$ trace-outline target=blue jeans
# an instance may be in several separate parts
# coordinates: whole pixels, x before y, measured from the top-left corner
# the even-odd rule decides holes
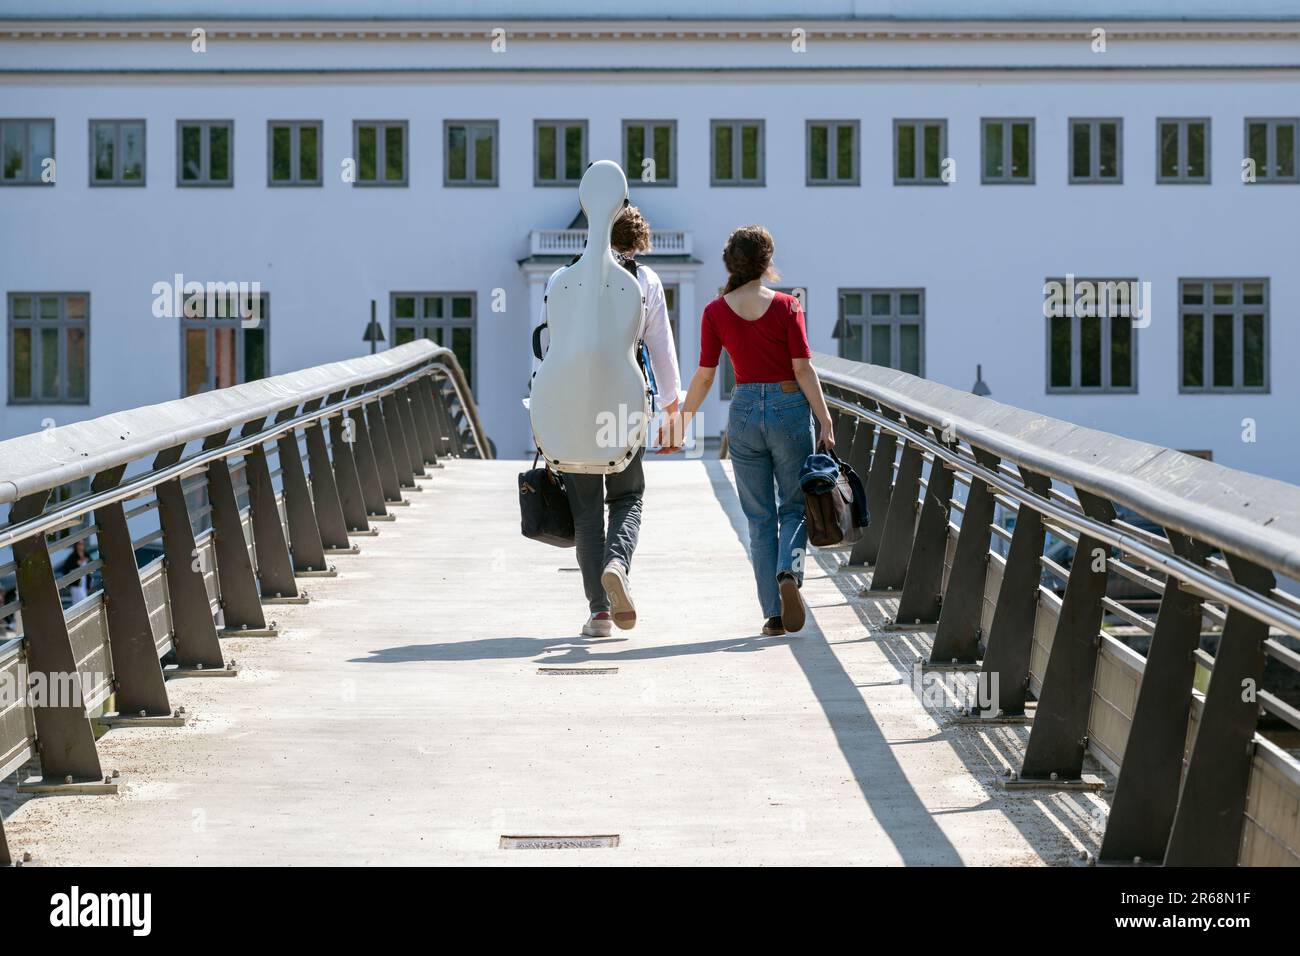
[[[780,383],[737,384],[731,400],[727,430],[728,445],[740,501],[749,526],[751,560],[763,615],[768,618],[781,614],[777,574],[792,571],[801,585],[807,537],[803,494],[799,482],[800,467],[815,448],[810,407],[801,391],[785,391]]]

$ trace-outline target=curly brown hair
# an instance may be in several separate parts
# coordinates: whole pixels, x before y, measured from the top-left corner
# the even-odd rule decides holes
[[[631,256],[649,251],[651,247],[651,228],[637,206],[631,204],[624,206],[612,225],[611,234],[611,244],[615,250]]]
[[[773,266],[774,241],[768,230],[760,225],[748,225],[735,229],[729,237],[724,248],[722,256],[729,278],[721,294],[726,294],[749,282],[759,279],[776,280],[780,275]]]

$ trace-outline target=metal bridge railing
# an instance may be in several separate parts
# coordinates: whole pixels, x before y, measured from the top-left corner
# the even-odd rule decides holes
[[[1300,670],[1300,599],[1278,587],[1278,579],[1300,580],[1300,488],[1166,449],[1052,419],[885,368],[816,355],[841,455],[863,476],[873,522],[850,552],[845,569],[872,569],[867,594],[894,594],[899,602],[893,627],[935,630],[928,667],[972,670],[989,698],[985,712],[960,719],[1026,722],[1027,704],[1036,699],[1027,749],[1007,788],[1097,788],[1101,780],[1083,775],[1085,752],[1118,776],[1099,857],[1105,862],[1162,862],[1168,865],[1300,864],[1300,761],[1278,741],[1300,729],[1300,709],[1265,687],[1266,668],[1292,681]],[[1154,621],[1108,594],[1108,583],[1122,578],[1159,598]],[[1150,641],[1145,657],[1102,629],[1107,615]],[[1064,543],[1070,566],[1043,552],[1051,539]],[[1012,531],[995,521],[997,512],[1015,518]]]
[[[274,634],[263,605],[307,600],[296,581],[305,576],[333,574],[326,556],[357,551],[348,536],[374,534],[372,523],[392,519],[391,511],[441,457],[493,457],[463,372],[451,350],[420,340],[385,352],[128,411],[0,442],[0,505],[9,505],[8,525],[0,527],[0,549],[12,548],[13,561],[0,565],[0,578],[16,575],[16,599],[0,602],[0,619],[17,625],[9,640],[0,632],[0,779],[38,756],[42,775],[19,788],[35,792],[116,792],[117,780],[101,768],[92,718],[112,728],[183,723],[169,703],[165,679],[184,676],[228,676],[236,672],[219,645],[221,636]],[[100,556],[66,574],[56,574],[50,553],[94,537]],[[84,580],[90,593],[65,610],[63,590]],[[0,863],[10,862],[0,820]]]

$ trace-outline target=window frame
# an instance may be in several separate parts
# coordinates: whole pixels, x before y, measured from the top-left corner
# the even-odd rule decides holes
[[[88,185],[93,188],[105,187],[109,188],[120,187],[134,188],[147,186],[147,121],[143,119],[124,118],[120,119],[110,118],[99,119],[91,118],[88,122]],[[142,147],[141,166],[141,178],[136,181],[123,180],[122,175],[122,129],[123,125],[136,125],[140,126]],[[114,126],[114,174],[112,179],[105,180],[95,178],[95,136],[98,126]]]
[[[1268,153],[1264,166],[1268,166],[1268,157],[1275,153],[1276,136],[1272,132],[1278,124],[1290,124],[1293,130],[1292,139],[1294,173],[1288,177],[1260,176],[1257,166],[1254,182],[1242,185],[1274,184],[1281,185],[1292,185],[1300,183],[1300,117],[1292,116],[1246,116],[1243,125],[1243,158],[1250,158],[1250,127],[1252,123],[1267,123],[1266,148]]]
[[[323,183],[323,120],[296,120],[267,120],[267,188],[304,188],[321,187]],[[290,164],[292,175],[289,180],[275,180],[274,175],[274,133],[277,128],[287,128],[290,132]],[[301,131],[305,128],[314,128],[317,134],[316,145],[316,161],[317,175],[314,181],[302,179],[299,173],[301,157]]]
[[[216,390],[214,367],[211,361],[215,354],[215,331],[220,328],[233,328],[235,332],[236,353],[235,357],[236,379],[234,385],[245,384],[248,380],[243,377],[246,357],[243,318],[217,316],[189,317],[184,314],[184,304],[188,297],[182,294],[182,312],[178,318],[180,341],[180,388],[181,398]],[[208,360],[205,387],[196,392],[187,392],[187,331],[201,326],[205,332],[205,355]],[[261,290],[258,294],[262,301],[259,326],[264,332],[264,379],[272,376],[270,321],[270,291]],[[204,299],[206,308],[206,292]]]
[[[471,392],[477,379],[477,368],[481,351],[478,324],[479,313],[476,292],[467,289],[449,291],[420,291],[402,290],[389,292],[389,342],[396,346],[398,329],[410,327],[414,329],[417,340],[421,338],[421,328],[428,326],[440,326],[448,329],[469,328],[471,332],[471,368],[465,370]],[[426,299],[440,298],[444,300],[444,316],[440,318],[425,318],[423,304]],[[395,301],[400,298],[413,298],[415,315],[412,319],[398,319]],[[469,299],[471,315],[467,318],[451,316],[451,301],[457,298]]]
[[[89,291],[56,292],[52,291],[9,291],[6,296],[6,346],[9,353],[7,371],[9,381],[7,403],[11,406],[70,405],[89,405],[91,393],[91,346],[90,333],[91,295]],[[36,331],[52,328],[58,330],[58,353],[57,374],[61,393],[56,398],[38,395],[40,338]],[[84,334],[85,371],[85,394],[83,398],[68,397],[68,356],[66,331],[79,327]],[[31,350],[31,377],[33,394],[28,398],[15,395],[17,351],[14,346],[14,332],[16,328],[29,328],[33,330]],[[38,299],[56,297],[59,302],[59,317],[54,320],[40,319]],[[85,298],[85,317],[81,319],[68,319],[66,299],[78,296]],[[26,320],[16,320],[14,314],[14,299],[29,298],[32,303],[32,317]]]
[[[711,119],[709,129],[710,161],[710,186],[722,188],[761,188],[766,186],[766,167],[765,156],[766,148],[765,119]],[[741,178],[739,171],[743,165],[743,144],[740,134],[743,127],[752,125],[757,128],[758,134],[757,177],[752,180]],[[722,126],[730,127],[732,132],[732,157],[733,171],[736,175],[729,179],[719,179],[717,173],[716,130]]]
[[[1269,279],[1265,277],[1180,277],[1177,284],[1177,304],[1178,394],[1234,394],[1255,395],[1271,393],[1271,292]],[[1212,315],[1229,311],[1234,318],[1233,349],[1234,384],[1230,386],[1213,386],[1213,356]],[[1245,360],[1243,318],[1246,311],[1263,313],[1263,386],[1247,386],[1240,384],[1244,376],[1243,368]],[[1205,384],[1198,386],[1185,385],[1184,317],[1188,311],[1202,314],[1202,380]],[[1232,282],[1234,286],[1234,299],[1243,298],[1242,290],[1247,283],[1260,283],[1263,287],[1263,303],[1258,305],[1235,302],[1232,306],[1214,305],[1212,285]],[[1199,305],[1186,305],[1183,301],[1184,286],[1198,283],[1205,288],[1204,301]]]
[[[891,155],[891,166],[894,186],[946,186],[950,185],[942,177],[943,162],[948,156],[948,122],[946,118],[894,118],[893,123],[893,151]],[[905,126],[915,127],[920,133],[929,125],[937,125],[940,131],[939,156],[940,175],[934,179],[921,176],[910,178],[899,177],[899,133],[901,128]],[[914,156],[913,172],[924,171],[924,135],[919,138],[920,145]]]
[[[805,121],[805,186],[812,187],[861,186],[860,164],[861,142],[861,121],[856,119],[810,119]],[[814,127],[827,127],[828,141],[828,178],[819,180],[813,176],[812,135]],[[838,155],[838,146],[842,128],[851,128],[853,137],[852,160],[852,171],[849,178],[842,178],[830,171]]]
[[[630,120],[622,120],[621,157],[630,186],[634,185],[641,188],[674,187],[678,185],[677,172],[678,161],[677,152],[677,120],[650,120],[646,119]],[[669,139],[668,151],[671,176],[665,177],[659,176],[656,168],[656,178],[653,182],[642,181],[639,169],[634,177],[627,167],[628,155],[628,132],[632,127],[644,127],[646,138],[652,144],[648,153],[643,152],[642,159],[648,155],[653,158],[652,130],[662,127],[668,129]]]
[[[1211,183],[1211,118],[1207,116],[1188,117],[1160,116],[1156,118],[1155,149],[1156,175],[1156,184],[1189,185],[1206,185]],[[1189,168],[1188,137],[1188,126],[1195,123],[1204,125],[1204,176],[1194,177],[1180,171]],[[1177,128],[1177,166],[1180,172],[1172,176],[1163,175],[1162,170],[1163,128],[1164,124],[1174,124]]]
[[[494,188],[499,186],[500,140],[500,122],[494,119],[448,119],[443,121],[443,185],[447,188]],[[476,178],[474,172],[477,149],[476,141],[467,131],[475,127],[490,127],[493,133],[492,166],[492,175],[490,180],[481,180]],[[464,180],[455,180],[450,178],[450,132],[452,127],[463,126],[467,128],[466,155],[466,170],[468,178]],[[573,185],[570,183],[563,183],[560,185]]]
[[[1067,143],[1066,154],[1068,183],[1072,185],[1122,185],[1124,181],[1124,132],[1123,117],[1069,117],[1067,123]],[[1101,163],[1099,125],[1112,122],[1116,127],[1116,175],[1111,178],[1101,178],[1100,173]],[[1085,177],[1076,176],[1074,172],[1074,130],[1078,124],[1090,124],[1089,157],[1089,174]]]
[[[357,165],[356,176],[351,184],[353,187],[374,188],[401,188],[409,186],[410,174],[410,153],[409,122],[405,120],[387,119],[354,119],[352,125],[352,157]],[[402,132],[402,178],[391,180],[378,175],[386,169],[386,138],[384,134],[390,128],[400,128]],[[360,131],[367,127],[374,127],[376,132],[375,141],[376,155],[375,159],[376,179],[367,181],[360,177]]]
[[[585,119],[564,120],[560,119],[534,119],[533,124],[533,186],[538,187],[571,187],[578,184],[589,163],[589,122]],[[561,168],[564,164],[564,149],[561,133],[571,128],[578,128],[581,132],[581,153],[579,163],[581,170],[575,178],[569,178],[561,174]],[[540,135],[543,128],[553,128],[556,132],[556,179],[541,179],[538,166],[540,158]]]
[[[48,182],[42,180],[39,164],[24,179],[8,179],[3,177],[3,155],[0,153],[0,186],[30,186],[51,187],[57,184],[57,126],[54,117],[0,117],[0,150],[3,144],[3,127],[9,124],[22,124],[24,132],[23,139],[23,156],[25,169],[30,157],[31,145],[31,125],[39,123],[48,123],[50,127],[50,141],[51,145],[50,156],[44,157],[55,161],[56,179]]]
[[[1098,386],[1084,386],[1080,384],[1082,377],[1082,346],[1081,315],[1060,316],[1070,320],[1071,338],[1070,371],[1071,385],[1055,387],[1052,383],[1052,321],[1058,317],[1045,315],[1045,392],[1050,395],[1139,394],[1139,328],[1132,324],[1135,318],[1130,314],[1130,359],[1131,383],[1128,387],[1111,385],[1113,352],[1112,315],[1097,316],[1101,323],[1101,366],[1099,376],[1102,384]],[[1139,282],[1135,277],[1106,277],[1076,276],[1073,283],[1088,282],[1096,284]],[[1043,281],[1045,285],[1052,282],[1065,283],[1065,276],[1050,276]]]
[[[181,188],[233,188],[235,173],[235,146],[234,142],[235,128],[234,120],[192,119],[177,119],[176,124],[176,187]],[[200,170],[206,174],[199,180],[183,180],[183,131],[186,126],[197,126],[201,129],[200,142]],[[229,179],[222,181],[216,181],[211,179],[211,128],[226,127],[228,134],[228,159]]]
[[[837,291],[837,325],[841,322],[852,326],[864,336],[864,362],[878,365],[882,363],[872,361],[870,353],[870,329],[875,325],[887,325],[891,327],[891,362],[883,367],[924,378],[926,373],[926,355],[925,288],[919,287],[840,287]],[[896,331],[903,325],[916,325],[918,329],[918,372],[912,373],[900,368],[901,362],[893,363],[896,357],[901,359],[901,337]],[[891,310],[889,316],[876,316],[871,313],[871,295],[888,294],[891,299]],[[898,309],[899,299],[902,294],[917,294],[919,302],[919,310],[916,316],[905,315]],[[863,314],[859,317],[849,317],[845,310],[845,295],[860,294],[863,298]],[[843,357],[843,338],[836,349]]]
[[[981,185],[1034,185],[1036,181],[1036,126],[1034,117],[1019,117],[998,116],[980,118],[980,157]],[[1012,154],[1013,125],[1027,123],[1029,148],[1028,165],[1028,175],[1024,177],[1014,177],[1010,169]],[[998,177],[989,176],[987,168],[987,147],[986,128],[994,123],[1001,127],[1004,160],[1003,165],[1004,173]]]

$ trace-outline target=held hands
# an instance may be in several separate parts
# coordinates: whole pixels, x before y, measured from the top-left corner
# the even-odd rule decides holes
[[[681,414],[676,408],[666,413],[658,432],[656,453],[661,455],[674,453],[680,451],[684,444],[684,428]]]

